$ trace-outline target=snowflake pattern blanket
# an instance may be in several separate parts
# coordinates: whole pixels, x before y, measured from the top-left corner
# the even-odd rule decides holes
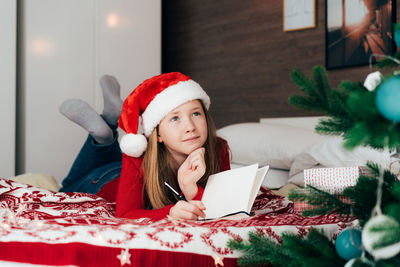
[[[307,234],[311,227],[322,229],[331,238],[335,238],[344,229],[357,223],[349,217],[340,217],[334,214],[312,217],[304,217],[294,212],[293,203],[283,197],[277,196],[267,189],[262,188],[252,209],[254,216],[247,219],[235,220],[197,221],[177,221],[166,218],[159,221],[153,221],[147,218],[135,220],[114,217],[115,203],[110,203],[94,195],[83,193],[57,193],[4,179],[0,179],[0,261],[7,261],[47,265],[106,266],[236,266],[240,252],[229,250],[226,245],[228,240],[235,238],[248,239],[248,231],[260,231],[280,243],[281,232],[293,232],[303,236]]]

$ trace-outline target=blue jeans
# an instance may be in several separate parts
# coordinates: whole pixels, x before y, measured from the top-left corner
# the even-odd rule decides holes
[[[73,164],[67,176],[62,182],[62,187],[59,192],[83,192],[95,194],[108,182],[120,176],[122,160],[122,153],[119,146],[118,139],[118,134],[115,130],[115,137],[113,143],[106,145],[102,145],[96,144],[93,138],[89,135]]]

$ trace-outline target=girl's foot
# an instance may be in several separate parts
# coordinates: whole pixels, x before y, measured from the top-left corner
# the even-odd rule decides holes
[[[113,142],[114,138],[113,133],[111,129],[103,119],[89,104],[82,100],[78,99],[67,99],[59,106],[59,110],[63,115],[69,119],[82,127],[89,132],[90,135],[94,138],[97,143],[102,144],[108,144]]]
[[[122,106],[123,102],[120,96],[120,85],[115,77],[108,75],[103,75],[100,79],[100,84],[102,89],[104,102],[104,107],[103,111],[101,115],[108,124],[112,126],[117,126],[119,117],[122,110]]]

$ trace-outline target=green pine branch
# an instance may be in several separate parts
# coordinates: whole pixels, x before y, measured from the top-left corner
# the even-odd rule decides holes
[[[328,81],[327,76],[322,67],[316,66],[313,70],[313,75],[315,80],[308,78],[304,73],[297,69],[293,70],[291,74],[291,78],[295,84],[297,84],[307,97],[297,96],[293,95],[289,97],[289,102],[293,105],[307,110],[314,111],[318,111],[322,112],[326,109],[328,98],[330,91],[330,87]]]
[[[345,262],[337,256],[336,251],[334,246],[324,234],[315,229],[311,229],[305,238],[291,233],[282,233],[282,243],[278,244],[269,237],[257,232],[249,232],[249,241],[237,240],[232,240],[228,241],[228,248],[242,251],[245,254],[237,260],[240,266],[255,266],[271,264],[273,266],[298,267],[315,266],[330,267],[343,266]]]
[[[354,203],[353,208],[353,214],[359,219],[361,227],[370,219],[372,211],[376,204],[376,189],[378,184],[379,170],[380,167],[377,164],[369,162],[367,165],[372,175],[360,175],[355,186],[347,188],[343,191],[343,195],[349,197]],[[383,210],[389,205],[395,203],[399,202],[392,196],[391,191],[394,185],[399,183],[396,176],[389,171],[384,169],[384,181],[382,189],[382,201],[381,205]]]
[[[315,86],[317,89],[318,94],[320,101],[322,101],[325,105],[329,105],[328,101],[329,101],[330,96],[331,92],[331,89],[328,78],[326,74],[324,71],[323,67],[319,66],[313,68],[312,72],[313,78],[315,82]]]
[[[387,260],[381,260],[376,262],[375,266],[378,267],[396,267],[400,266],[400,256],[398,255],[394,257]],[[370,267],[371,265],[367,266]]]
[[[299,236],[292,233],[285,233],[281,235],[282,243],[279,244],[269,237],[258,232],[249,232],[249,242],[241,240],[231,240],[227,243],[229,248],[243,252],[243,256],[239,258],[238,263],[243,266],[255,266],[271,264],[273,266],[324,266],[328,267],[332,266],[343,266],[345,262],[337,256],[334,246],[322,232],[312,229],[305,238]],[[376,191],[378,180],[380,173],[380,166],[370,161],[367,165],[369,169],[369,174],[360,176],[355,186],[347,188],[343,192],[343,196],[345,196],[352,202],[348,203],[343,202],[337,195],[333,195],[311,186],[307,187],[305,191],[293,191],[289,194],[289,198],[293,201],[305,201],[316,208],[302,213],[306,216],[321,215],[333,212],[340,214],[352,214],[358,218],[362,227],[370,219],[371,213],[376,203]],[[384,180],[383,187],[382,202],[381,206],[384,213],[395,218],[400,224],[400,183],[396,176],[385,169],[383,175]],[[385,239],[380,240],[379,246],[384,246],[400,240],[400,233],[399,229],[388,225],[381,225],[371,230],[381,231],[386,230],[390,232]],[[377,266],[383,267],[396,266],[400,266],[400,255],[388,259],[374,262],[371,257],[368,262],[359,259],[353,266],[370,266],[371,262]]]
[[[292,81],[303,91],[304,95],[291,95],[288,100],[291,105],[305,110],[321,112],[326,114],[332,118],[328,119],[323,119],[317,127],[317,132],[324,134],[341,134],[347,130],[352,125],[354,114],[352,114],[346,104],[349,92],[359,90],[358,86],[356,85],[344,82],[344,89],[340,90],[335,90],[331,89],[325,69],[321,66],[315,66],[312,71],[313,79],[308,78],[303,72],[298,69],[294,69],[291,74]]]
[[[352,205],[348,203],[345,203],[341,200],[337,196],[308,185],[305,191],[298,191],[294,190],[290,192],[288,198],[292,201],[296,202],[297,201],[305,202],[313,206],[312,209],[302,211],[302,216],[311,216],[327,214],[335,212],[339,214],[351,214],[352,209]]]
[[[302,90],[302,95],[291,95],[288,100],[291,105],[309,111],[324,113],[328,118],[321,119],[315,129],[318,133],[330,135],[342,135],[345,147],[351,149],[359,145],[370,146],[376,148],[395,148],[400,146],[400,123],[394,123],[384,118],[379,112],[375,103],[376,92],[379,88],[368,92],[361,82],[342,81],[337,89],[331,89],[326,71],[322,66],[315,66],[312,71],[312,76],[308,77],[298,69],[294,69],[291,74],[291,79]],[[229,248],[242,251],[244,255],[240,257],[238,263],[244,266],[264,265],[283,266],[343,266],[345,262],[338,257],[332,242],[322,233],[312,229],[305,238],[289,233],[282,234],[282,243],[278,244],[269,237],[259,233],[249,232],[249,242],[241,240],[231,240],[227,243]],[[362,227],[370,219],[372,211],[376,204],[376,190],[380,173],[380,167],[373,163],[368,163],[370,174],[360,176],[355,186],[345,189],[342,194],[350,201],[343,202],[338,196],[327,193],[314,187],[308,186],[305,191],[292,191],[288,197],[293,201],[304,201],[314,207],[302,213],[306,216],[321,215],[334,212],[345,215],[352,214],[358,218]],[[385,169],[381,206],[383,213],[392,217],[400,224],[400,183],[395,175]],[[397,226],[384,224],[375,226],[371,231],[385,232],[385,237],[380,240],[379,247],[383,247],[394,242],[400,241],[400,230]],[[352,266],[357,267],[373,266],[382,267],[400,266],[400,254],[387,260],[374,261],[368,253],[365,258],[357,259]],[[396,52],[392,58],[386,57],[376,63],[376,67],[381,68],[391,68],[400,66],[392,59],[400,60],[400,52]],[[396,32],[400,30],[400,24],[396,24]]]
[[[343,136],[345,148],[351,149],[359,145],[370,146],[376,148],[384,148],[382,147],[395,148],[400,146],[400,124],[389,121],[382,116],[377,109],[375,102],[376,90],[368,92],[361,82],[342,81],[337,89],[332,89],[329,83],[326,71],[322,66],[317,66],[313,68],[311,79],[298,69],[294,69],[291,74],[292,81],[301,88],[303,95],[291,95],[288,100],[291,105],[305,110],[324,113],[328,118],[322,119],[316,127],[316,131],[321,134],[334,135],[339,135]],[[400,53],[394,56],[400,57]]]
[[[379,176],[379,165],[372,163],[367,164],[371,175],[360,175],[355,186],[346,188],[343,192],[343,196],[347,197],[350,203],[344,202],[336,195],[331,194],[311,186],[307,186],[305,191],[294,190],[290,192],[288,198],[292,201],[301,201],[310,204],[311,208],[302,212],[302,216],[309,216],[322,215],[334,212],[344,215],[353,215],[358,218],[362,227],[369,219],[372,211],[376,203],[376,196],[377,180]],[[383,209],[388,208],[387,215],[397,214],[394,216],[400,223],[400,213],[397,213],[400,209],[399,197],[400,193],[400,183],[395,175],[385,169],[384,174],[384,178],[382,202]]]
[[[239,265],[244,266],[252,266],[265,265],[270,263],[274,266],[291,266],[291,258],[283,253],[278,244],[269,238],[259,233],[253,232],[249,232],[249,239],[248,243],[238,239],[234,240],[229,240],[227,246],[231,249],[241,251],[244,253],[244,256],[240,257],[238,261]]]
[[[384,212],[395,219],[400,225],[400,183],[394,183],[392,188],[390,192],[391,196],[394,200],[384,207]]]

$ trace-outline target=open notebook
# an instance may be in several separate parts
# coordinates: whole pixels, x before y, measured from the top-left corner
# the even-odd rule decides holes
[[[201,200],[205,207],[206,219],[214,219],[233,215],[241,213],[250,216],[250,211],[262,183],[268,171],[269,166],[258,168],[258,164],[257,164],[247,166],[226,171],[211,175],[208,180]]]

